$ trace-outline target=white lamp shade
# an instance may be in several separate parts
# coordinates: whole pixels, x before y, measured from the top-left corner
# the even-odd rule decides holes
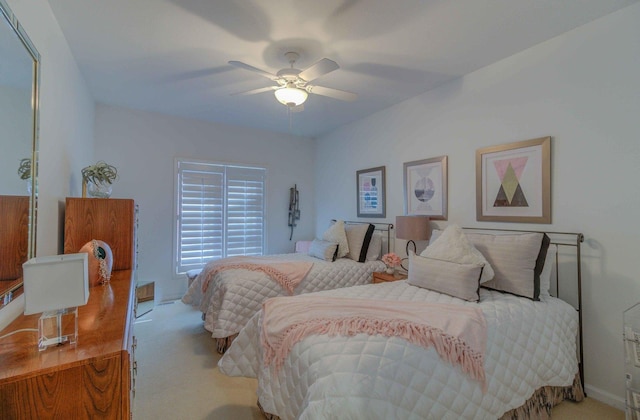
[[[85,305],[88,301],[89,293],[88,258],[87,253],[78,253],[32,258],[23,264],[23,272],[25,303],[25,315],[68,308]]]
[[[289,106],[296,106],[300,105],[305,102],[309,94],[304,90],[297,88],[289,87],[285,87],[274,91],[275,95],[278,101],[283,104]]]

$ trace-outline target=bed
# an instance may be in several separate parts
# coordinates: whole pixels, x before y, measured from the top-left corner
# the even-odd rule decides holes
[[[216,340],[218,352],[224,353],[239,331],[260,308],[265,299],[280,296],[288,296],[371,283],[372,272],[384,270],[385,266],[380,259],[382,252],[388,249],[390,234],[393,225],[384,223],[345,222],[333,220],[331,226],[317,239],[312,242],[309,251],[260,257],[232,258],[210,262],[192,281],[181,301],[199,309],[203,313],[204,326]],[[283,273],[288,276],[277,276]]]
[[[291,302],[301,298],[330,302],[358,298],[381,306],[440,308],[480,311],[486,324],[482,376],[459,361],[443,360],[444,350],[436,345],[427,346],[390,334],[371,334],[353,331],[348,334],[300,334],[281,355],[279,362],[264,363],[274,355],[265,350],[270,342],[262,320],[270,314],[262,310],[251,319],[219,362],[219,369],[226,375],[258,378],[258,404],[268,418],[294,419],[341,418],[399,419],[520,418],[544,418],[549,416],[552,406],[565,399],[578,401],[584,398],[582,388],[580,290],[580,244],[584,238],[581,234],[547,233],[549,241],[542,267],[533,267],[538,273],[538,291],[533,290],[535,298],[524,297],[501,290],[504,271],[499,253],[481,245],[475,247],[492,256],[487,258],[495,273],[495,281],[477,289],[477,303],[463,294],[465,299],[415,285],[424,279],[411,275],[422,270],[414,256],[410,256],[409,279],[401,281],[353,287],[336,291],[325,291],[287,299]],[[571,292],[570,304],[554,296],[566,290]],[[529,234],[510,231],[491,237]],[[267,301],[267,309],[279,299]]]

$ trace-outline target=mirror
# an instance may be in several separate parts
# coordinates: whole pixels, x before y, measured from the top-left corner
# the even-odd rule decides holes
[[[35,247],[37,180],[38,87],[39,77],[39,55],[26,33],[4,0],[0,0],[0,151],[0,232],[0,309],[22,293],[22,263],[35,255]]]

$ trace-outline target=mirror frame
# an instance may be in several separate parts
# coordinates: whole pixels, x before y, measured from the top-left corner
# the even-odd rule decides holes
[[[37,177],[38,169],[39,118],[39,102],[41,57],[25,30],[9,7],[5,0],[0,0],[0,15],[5,19],[25,48],[26,52],[30,55],[33,60],[31,103],[32,103],[32,136],[31,140],[32,146],[31,163],[31,191],[29,211],[29,222],[28,245],[27,259],[34,258],[36,250],[37,203],[38,187]],[[0,310],[7,306],[11,301],[21,293],[22,282],[11,291],[6,293],[16,292],[9,301],[5,304],[5,292],[0,297]]]

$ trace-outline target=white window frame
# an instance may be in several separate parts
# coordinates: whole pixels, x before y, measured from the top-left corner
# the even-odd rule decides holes
[[[229,250],[229,238],[233,238],[228,218],[229,214],[229,208],[230,182],[237,181],[242,171],[246,170],[250,172],[262,171],[262,202],[261,211],[262,215],[261,226],[261,240],[252,243],[254,250],[247,255],[265,255],[266,251],[266,222],[267,167],[244,164],[226,163],[184,158],[174,158],[174,214],[173,271],[176,278],[182,277],[187,270],[203,267],[210,259],[227,257]],[[222,225],[217,233],[222,235],[219,253],[208,255],[201,255],[198,264],[184,266],[182,258],[182,236],[181,232],[182,220],[182,171],[196,171],[200,168],[205,172],[211,169],[211,175],[217,170],[223,172],[222,189],[219,200],[223,200],[218,205],[221,211]],[[229,178],[227,174],[235,172],[236,176]],[[232,251],[231,256],[239,254]],[[242,255],[246,255],[243,249]],[[214,198],[210,195],[209,199]]]

